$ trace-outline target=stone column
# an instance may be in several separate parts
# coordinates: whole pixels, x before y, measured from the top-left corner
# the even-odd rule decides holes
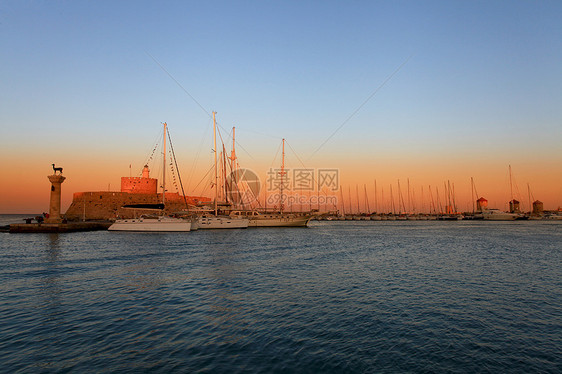
[[[61,185],[66,178],[58,173],[53,175],[49,175],[48,178],[52,184],[51,189],[49,211],[49,218],[44,221],[47,223],[61,223],[62,221],[60,212],[61,202]]]

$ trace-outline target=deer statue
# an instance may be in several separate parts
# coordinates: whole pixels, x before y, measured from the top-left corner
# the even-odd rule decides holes
[[[55,164],[52,164],[52,165],[54,172],[55,176],[58,170],[59,171],[61,175],[63,171],[63,168],[61,167],[55,167]]]

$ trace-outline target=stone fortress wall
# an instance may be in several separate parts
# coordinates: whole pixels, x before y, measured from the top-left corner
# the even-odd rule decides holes
[[[162,195],[157,193],[158,185],[158,180],[154,178],[150,178],[148,166],[145,165],[142,173],[143,177],[121,177],[121,192],[104,191],[96,192],[78,192],[73,194],[73,200],[69,208],[64,215],[67,220],[108,220],[120,218],[132,218],[137,217],[143,214],[156,214],[155,210],[123,208],[121,206],[132,204],[157,204],[162,202]],[[195,205],[205,202],[210,202],[212,199],[205,197],[186,197],[185,199],[177,193],[166,193],[165,213],[170,214],[181,211],[186,209],[186,204]]]
[[[154,194],[102,191],[104,192],[78,192],[73,194],[73,200],[71,205],[65,214],[65,218],[72,221],[79,220],[104,220],[122,218],[132,218],[137,217],[143,214],[155,214],[154,210],[122,208],[123,205],[132,204],[154,204],[161,203],[162,199],[162,194]],[[184,198],[177,193],[166,193],[166,206],[165,213],[171,214],[186,209]],[[188,204],[195,205],[201,202],[208,202],[212,200],[205,197],[186,197]]]

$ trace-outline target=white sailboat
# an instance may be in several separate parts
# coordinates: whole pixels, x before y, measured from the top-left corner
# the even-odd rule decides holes
[[[512,213],[500,211],[499,209],[486,209],[482,211],[482,215],[484,220],[507,221],[516,220],[521,218],[521,215],[516,213]]]
[[[307,227],[309,222],[318,214],[311,212],[284,212],[283,199],[283,176],[286,174],[285,169],[285,139],[282,139],[282,159],[281,170],[279,174],[281,179],[279,184],[280,194],[279,211],[267,211],[261,212],[254,210],[243,211],[238,210],[230,212],[232,217],[246,217],[249,221],[249,227]]]
[[[249,220],[245,217],[228,215],[219,215],[218,206],[218,196],[219,184],[218,180],[217,157],[216,125],[216,120],[215,118],[216,112],[213,112],[214,154],[214,187],[215,191],[214,206],[214,211],[206,211],[197,218],[196,226],[200,229],[224,229],[247,228],[249,224]]]
[[[116,220],[108,229],[110,231],[132,231],[155,232],[187,232],[191,230],[191,221],[187,219],[171,217],[163,215],[158,216]],[[165,205],[166,180],[165,176],[166,168],[166,146],[167,124],[164,122],[163,149],[163,170],[162,193],[162,204],[155,204],[159,206],[155,210],[163,210]]]
[[[156,217],[144,217],[131,219],[117,220],[107,229],[110,231],[132,231],[155,232],[186,232],[191,231],[191,222],[185,219],[165,216],[158,216]]]
[[[238,217],[245,217],[249,219],[249,227],[306,227],[315,215],[308,213],[291,213],[269,212],[247,211],[233,211],[231,216]]]

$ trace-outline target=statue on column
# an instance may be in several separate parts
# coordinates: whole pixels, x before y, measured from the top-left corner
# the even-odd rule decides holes
[[[55,167],[54,162],[52,165],[54,173],[53,175],[49,175],[48,178],[51,183],[51,191],[49,207],[49,217],[44,221],[47,223],[62,223],[61,212],[60,213],[61,201],[61,185],[66,178],[62,174],[63,167]]]
[[[59,171],[61,175],[63,171],[63,168],[61,167],[55,167],[55,166],[54,162],[52,165],[54,171],[54,175],[56,175],[57,171]]]

